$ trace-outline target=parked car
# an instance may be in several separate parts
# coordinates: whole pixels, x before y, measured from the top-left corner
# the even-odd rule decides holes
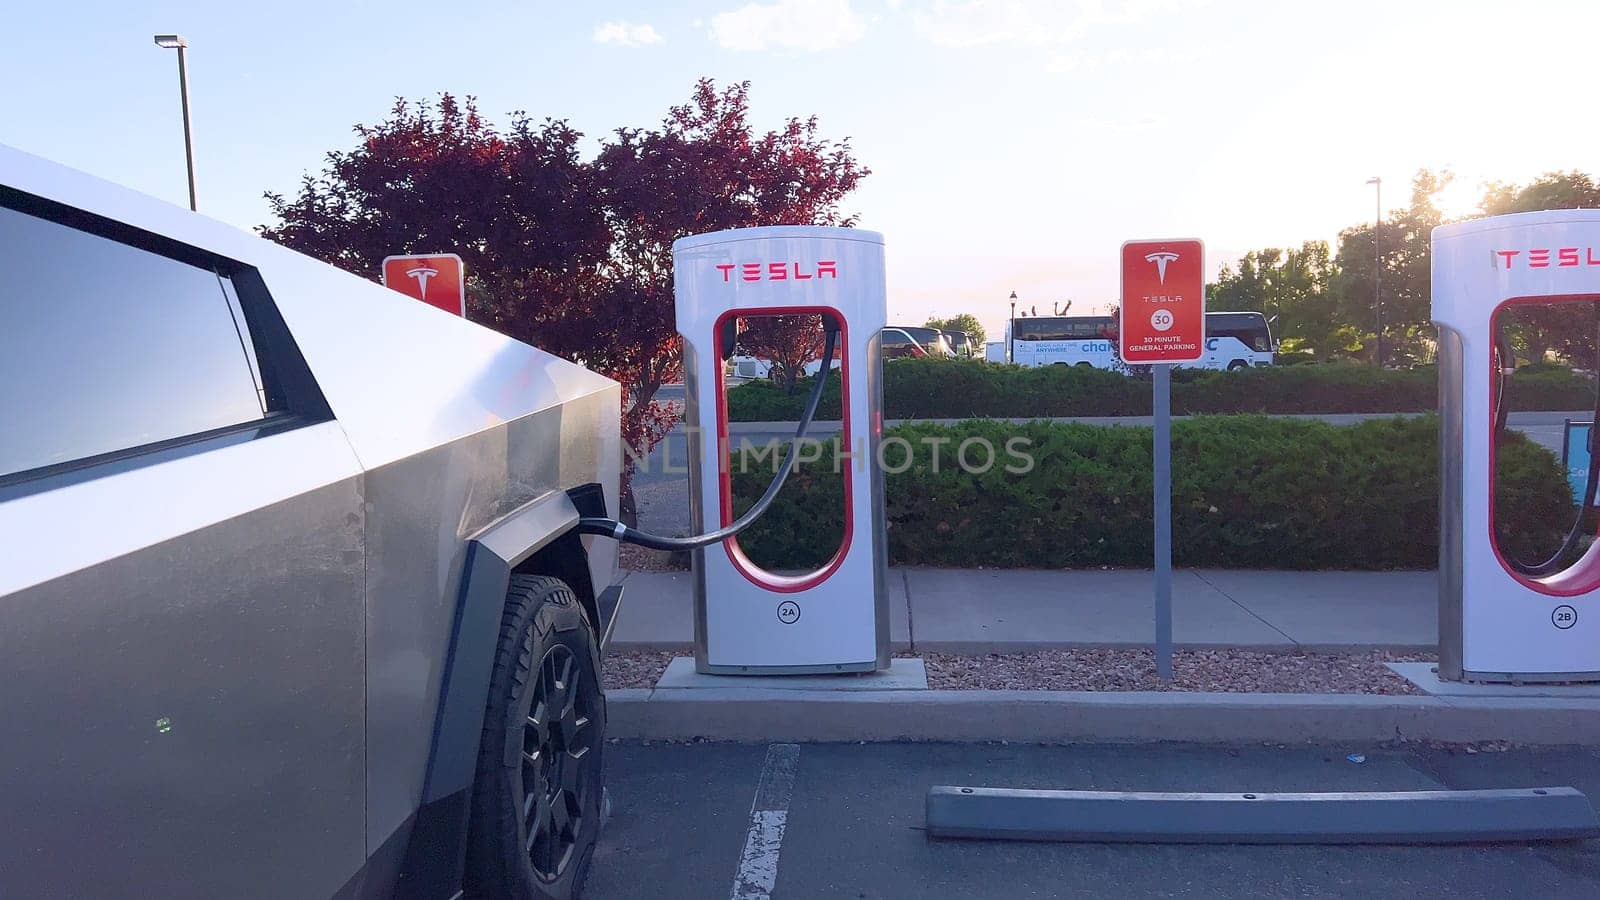
[[[735,354],[730,361],[730,374],[736,377],[748,379],[766,379],[772,377],[773,363],[769,360],[745,354]]]
[[[931,355],[929,351],[903,328],[890,326],[881,331],[881,352],[884,359],[891,359]],[[737,377],[752,379],[777,379],[779,367],[773,361],[753,356],[736,354],[730,361],[730,374]],[[814,377],[821,367],[819,359],[806,364],[804,373],[806,377]],[[948,348],[948,342],[943,347]]]
[[[621,451],[618,384],[549,354],[222,223],[0,146],[0,245],[8,250],[0,302],[0,618],[0,710],[8,729],[0,764],[0,897],[432,896],[571,897],[581,882],[600,826],[606,719],[598,654],[617,599],[614,543],[579,540],[577,518],[616,510]]]
[[[919,345],[929,356],[949,358],[955,356],[955,351],[945,337],[938,329],[920,326],[891,326],[903,332]]]

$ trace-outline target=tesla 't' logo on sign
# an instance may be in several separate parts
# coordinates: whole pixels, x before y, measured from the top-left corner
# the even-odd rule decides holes
[[[1158,272],[1158,282],[1164,284],[1167,265],[1179,258],[1179,253],[1168,251],[1158,251],[1145,255],[1145,260],[1156,264]]]
[[[423,264],[405,271],[406,276],[415,279],[418,283],[420,298],[426,300],[428,280],[440,274],[438,270],[426,264]]]
[[[381,270],[382,283],[393,290],[432,306],[459,316],[465,316],[465,274],[463,262],[458,255],[449,253],[409,254],[389,256],[383,260]]]

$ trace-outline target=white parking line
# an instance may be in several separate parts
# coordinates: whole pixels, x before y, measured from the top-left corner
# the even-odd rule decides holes
[[[751,809],[749,829],[729,900],[769,900],[776,882],[781,845],[786,825],[787,813],[798,764],[799,748],[797,744],[773,744],[768,747],[762,771]]]

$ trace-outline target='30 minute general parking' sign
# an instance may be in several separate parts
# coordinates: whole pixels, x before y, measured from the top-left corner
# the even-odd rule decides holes
[[[1198,240],[1166,240],[1162,241],[1129,241],[1122,245],[1122,292],[1118,327],[1120,356],[1125,363],[1138,364],[1193,362],[1201,358],[1205,353],[1203,243]]]

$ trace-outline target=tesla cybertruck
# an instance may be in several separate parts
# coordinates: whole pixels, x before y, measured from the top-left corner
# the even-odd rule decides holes
[[[614,542],[578,535],[577,521],[616,510],[621,451],[618,384],[585,369],[270,242],[34,157],[0,146],[0,712],[6,735],[0,743],[0,895],[11,897],[167,896],[188,897],[568,896],[581,879],[600,824],[605,715],[598,656],[616,602]]]

